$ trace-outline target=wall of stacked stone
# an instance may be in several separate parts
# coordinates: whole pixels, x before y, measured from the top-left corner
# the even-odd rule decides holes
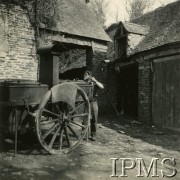
[[[7,6],[1,3],[0,6],[0,20],[3,31],[3,36],[0,37],[1,44],[0,51],[0,79],[20,79],[33,80],[37,80],[37,75],[38,59],[36,53],[35,31],[30,22],[27,11],[19,6],[12,5],[7,7]],[[7,48],[1,48],[5,46]]]
[[[112,111],[112,107],[109,101],[109,97],[111,100],[111,96],[108,96],[107,93],[109,93],[109,88],[108,83],[110,74],[108,74],[108,66],[103,60],[107,59],[107,52],[96,49],[93,53],[92,70],[93,76],[105,86],[104,90],[99,90],[98,95],[99,93],[98,100],[99,108],[99,112],[104,114],[107,113],[107,114],[111,112]]]
[[[138,83],[139,92],[138,97],[139,95],[138,109],[138,113],[139,121],[141,121],[147,123],[151,123],[152,121],[152,77],[151,64],[146,62],[139,64],[139,85]]]
[[[115,68],[114,63],[112,63],[108,65],[107,76],[108,76],[107,83],[107,92],[109,99],[112,102],[110,103],[109,101],[109,107],[110,111],[114,113],[115,111],[112,105],[113,104],[115,108],[117,108],[117,104],[118,90],[118,72],[115,71]]]
[[[92,60],[91,64],[92,62],[92,74],[96,79],[102,83],[103,83],[103,84],[106,90],[106,73],[105,75],[104,70],[107,71],[104,69],[102,69],[103,65],[102,67],[103,63],[102,65],[104,59],[106,59],[106,55],[107,56],[105,51],[103,51],[96,49],[97,50],[93,50]],[[104,112],[106,108],[106,104],[107,104],[105,99],[104,90],[99,90],[98,93],[98,100],[99,108],[99,112]]]

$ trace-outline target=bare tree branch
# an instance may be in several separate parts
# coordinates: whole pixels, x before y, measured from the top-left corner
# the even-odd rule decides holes
[[[145,13],[149,11],[150,7],[152,4],[152,0],[126,0],[126,9],[129,15],[130,20],[137,18],[141,16]]]
[[[94,10],[96,16],[98,21],[103,25],[104,25],[105,21],[105,16],[107,12],[107,8],[109,4],[110,0],[93,0],[91,1],[90,1]]]

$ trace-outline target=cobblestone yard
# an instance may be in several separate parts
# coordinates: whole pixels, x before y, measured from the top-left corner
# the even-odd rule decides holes
[[[179,172],[180,168],[180,141],[179,134],[165,130],[158,129],[154,126],[147,127],[132,119],[126,117],[102,116],[99,119],[97,141],[84,141],[72,152],[68,154],[58,155],[47,155],[33,145],[30,151],[19,149],[19,154],[15,156],[11,148],[6,151],[0,153],[0,179],[17,179],[34,180],[38,179],[49,180],[61,179],[78,180],[87,180],[91,179],[94,180],[103,179],[101,180],[110,179],[124,179],[120,177],[122,170],[121,160],[117,160],[116,173],[119,177],[110,177],[112,173],[112,162],[109,158],[131,158],[135,160],[142,157],[148,169],[150,165],[152,158],[158,158],[157,163],[157,173],[160,177],[151,177],[152,171],[150,173],[148,179],[175,179],[178,180],[180,176]],[[161,170],[167,174],[172,174],[172,171],[161,165],[161,161],[165,158],[175,158],[176,162],[175,168],[178,172],[173,178],[162,178]],[[136,161],[136,166],[132,169],[127,170],[126,173],[128,177],[124,178],[130,180],[137,179],[136,175],[138,175],[138,164]],[[147,179],[147,177],[144,176],[138,179]],[[171,163],[170,166],[174,166]],[[141,174],[144,174],[143,170]]]

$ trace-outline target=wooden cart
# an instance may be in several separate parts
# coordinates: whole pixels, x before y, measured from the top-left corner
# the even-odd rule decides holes
[[[17,151],[17,145],[18,135],[27,129],[35,128],[38,140],[42,147],[51,154],[60,154],[63,152],[68,152],[74,149],[80,142],[84,138],[87,133],[90,122],[91,110],[89,100],[92,96],[93,92],[93,86],[89,84],[82,81],[61,82],[49,89],[48,85],[40,84],[36,82],[18,81],[5,81],[0,83],[0,108],[2,112],[1,115],[1,123],[4,125],[3,128],[6,129],[6,133],[14,134],[15,140],[15,154]]]

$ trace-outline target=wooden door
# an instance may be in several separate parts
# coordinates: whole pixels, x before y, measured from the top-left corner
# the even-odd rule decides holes
[[[178,128],[180,128],[180,55],[176,55],[176,56],[167,57],[156,59],[152,62],[154,62],[153,67],[153,84],[152,103],[152,112],[153,122],[163,127]]]

